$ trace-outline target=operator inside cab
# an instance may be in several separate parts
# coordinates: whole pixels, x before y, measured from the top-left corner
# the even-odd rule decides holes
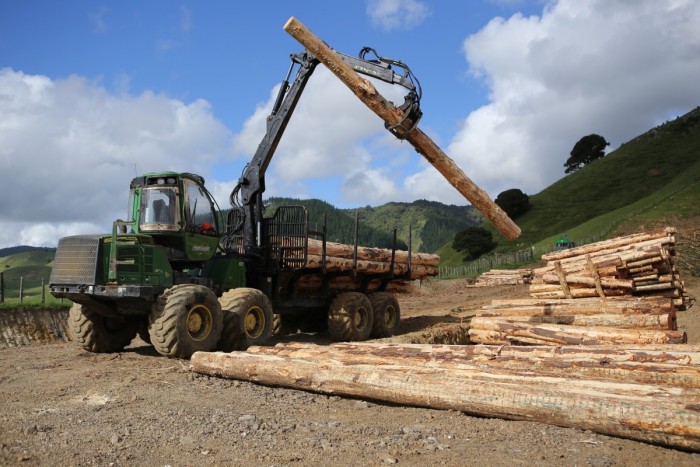
[[[164,183],[159,185],[144,187],[141,197],[140,216],[140,230],[151,231],[180,231],[182,227],[177,184],[176,186],[174,177],[170,184],[167,183],[168,179],[164,179]]]

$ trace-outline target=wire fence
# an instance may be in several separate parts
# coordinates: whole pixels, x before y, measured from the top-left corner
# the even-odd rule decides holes
[[[11,302],[17,302],[22,303],[27,299],[34,301],[40,300],[41,303],[46,303],[47,299],[47,281],[42,277],[40,287],[38,291],[36,284],[26,284],[24,276],[15,277],[8,279],[5,277],[4,272],[0,272],[0,303]]]

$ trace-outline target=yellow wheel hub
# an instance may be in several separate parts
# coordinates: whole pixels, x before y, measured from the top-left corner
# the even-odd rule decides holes
[[[199,304],[192,307],[187,314],[186,321],[187,331],[192,339],[196,341],[200,341],[206,339],[210,334],[213,324],[213,318],[210,310],[204,305]]]
[[[261,308],[256,306],[249,309],[244,318],[244,326],[247,337],[255,339],[262,335],[265,328],[266,322],[265,314]]]

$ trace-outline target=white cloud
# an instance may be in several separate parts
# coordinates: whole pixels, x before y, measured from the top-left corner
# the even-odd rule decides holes
[[[409,30],[421,24],[431,13],[429,8],[424,2],[416,0],[367,0],[366,13],[370,18],[373,25],[387,31],[398,29],[404,29]]]
[[[110,228],[112,220],[125,217],[129,181],[138,173],[167,170],[195,172],[207,176],[209,167],[227,152],[230,138],[228,130],[212,116],[210,105],[204,99],[186,103],[149,92],[136,96],[112,94],[96,84],[75,76],[60,80],[3,69],[0,73],[0,198],[8,201],[0,204],[0,248],[25,243],[40,245],[54,244],[59,236],[69,233],[104,231]]]
[[[495,18],[479,31],[465,39],[464,49],[470,72],[488,83],[490,103],[470,113],[446,150],[475,182],[486,189],[494,198],[501,190],[518,187],[531,194],[539,191],[563,175],[563,164],[576,141],[586,134],[599,133],[612,143],[613,148],[651,127],[673,112],[689,110],[700,103],[700,89],[697,85],[700,68],[700,3],[690,0],[651,0],[627,2],[563,0],[546,6],[541,16],[525,17],[517,13],[508,19]],[[406,181],[415,194],[432,199],[449,199],[455,191],[443,182],[431,167]]]
[[[372,164],[378,159],[366,149],[387,133],[380,118],[375,115],[336,78],[324,66],[319,66],[310,79],[280,143],[268,171],[267,195],[299,196],[309,192],[305,184],[333,177],[343,178],[342,185],[337,187],[337,191],[355,200],[357,175],[372,172]],[[266,117],[270,114],[277,92],[277,88],[271,92],[267,101],[259,106],[244,124],[242,131],[233,137],[233,153],[247,160],[253,155],[265,133]],[[403,102],[403,91],[399,88],[375,83],[381,94],[395,102]],[[392,189],[373,189],[365,193],[364,203],[368,199],[386,201]],[[376,170],[372,176],[373,180],[378,177],[382,170]]]

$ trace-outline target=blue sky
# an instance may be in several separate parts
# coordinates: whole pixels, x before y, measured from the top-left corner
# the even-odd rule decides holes
[[[88,1],[57,2],[0,0],[0,191],[5,201],[0,208],[0,248],[20,244],[53,245],[61,235],[108,230],[112,220],[124,215],[129,180],[139,172],[163,170],[189,171],[203,174],[222,207],[227,206],[228,194],[264,133],[264,123],[277,87],[289,67],[288,55],[303,48],[281,28],[293,15],[336,50],[354,55],[364,46],[374,47],[381,54],[407,63],[423,85],[421,127],[492,197],[513,186],[533,195],[563,175],[563,164],[578,138],[596,132],[608,138],[613,148],[658,123],[699,105],[700,50],[700,7],[696,1],[646,0],[630,1],[407,0],[262,2]],[[382,123],[326,71],[319,67],[310,82],[267,174],[267,196],[318,197],[342,208],[424,198],[455,204],[467,202],[406,144],[397,141],[383,129]],[[378,86],[389,98],[399,100],[402,91]]]

